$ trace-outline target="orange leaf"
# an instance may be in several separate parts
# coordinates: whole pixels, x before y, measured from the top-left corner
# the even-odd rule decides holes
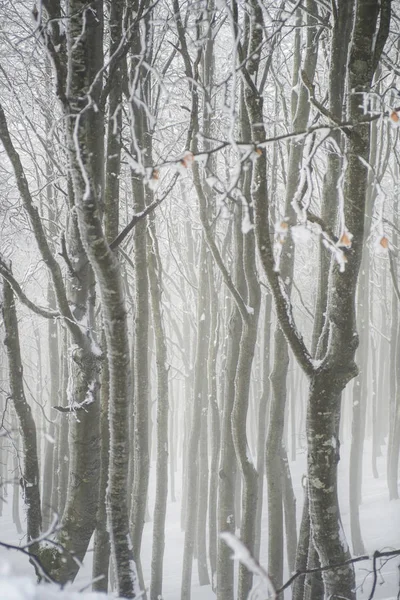
[[[399,117],[396,111],[393,111],[390,116],[391,120],[397,123],[399,121]]]
[[[388,249],[389,244],[388,240],[384,235],[379,242],[381,246],[385,249]]]
[[[160,179],[159,178],[159,171],[156,169],[154,169],[152,173],[152,178],[156,180]]]
[[[188,168],[193,163],[194,157],[193,153],[191,152],[186,152],[184,157],[180,161],[182,165],[186,168]]]
[[[257,148],[255,152],[260,156],[262,155],[262,150],[261,148]]]
[[[284,221],[283,220],[280,224],[280,228],[284,230],[287,230],[288,228],[288,223]]]
[[[347,232],[344,232],[341,237],[338,245],[343,247],[350,248],[351,246],[351,239],[349,236]]]

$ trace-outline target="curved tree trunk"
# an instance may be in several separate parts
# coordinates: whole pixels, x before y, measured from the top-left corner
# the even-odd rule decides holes
[[[339,3],[336,17],[333,23],[330,53],[329,88],[329,110],[341,120],[343,117],[343,107],[346,79],[342,76],[348,62],[349,44],[352,26],[352,19],[353,1]],[[321,242],[319,246],[319,269],[314,317],[312,344],[312,355],[318,358],[324,354],[327,342],[325,338],[319,342],[323,329],[328,297],[328,281],[331,258],[331,254]],[[337,191],[342,173],[342,158],[338,152],[329,152],[327,158],[327,165],[326,172],[323,182],[323,189],[321,205],[321,216],[325,224],[334,232],[337,219]],[[315,573],[303,578],[296,583],[296,596],[294,600],[302,600],[304,594],[306,598],[316,600],[323,597],[323,588],[321,574]],[[301,544],[298,549],[296,562],[311,568],[319,566],[319,558],[314,546],[310,530],[308,534],[309,545]],[[338,131],[331,134],[339,148],[343,145],[342,134]],[[303,517],[311,528],[310,517],[303,512]],[[304,558],[298,554],[305,550]],[[307,526],[302,523],[301,529]],[[304,584],[306,584],[306,591],[304,592]]]
[[[282,292],[282,283],[274,270],[274,258],[268,230],[268,205],[265,201],[266,194],[253,193],[257,239],[261,260],[274,296],[277,315],[297,359],[310,379],[310,393],[307,424],[308,458],[308,483],[311,523],[313,538],[322,566],[335,562],[343,562],[348,556],[341,526],[336,487],[338,452],[338,420],[340,416],[340,395],[346,385],[357,373],[354,357],[358,342],[355,319],[355,296],[364,240],[364,219],[359,217],[365,214],[368,173],[365,165],[369,156],[369,125],[364,123],[358,123],[354,132],[349,132],[346,153],[348,161],[345,174],[344,199],[341,227],[343,233],[345,225],[354,237],[351,248],[347,253],[345,266],[334,263],[330,271],[326,320],[322,336],[327,335],[329,342],[322,364],[315,364],[296,329],[291,318],[291,308],[287,298]],[[389,29],[390,6],[364,0],[359,0],[356,8],[349,64],[349,90],[348,119],[355,124],[364,116],[358,95],[370,88],[372,77]],[[344,597],[351,599],[355,597],[354,569],[349,565],[338,571],[325,571],[323,576],[325,595],[333,599]],[[252,122],[257,124],[253,131],[254,143],[265,140],[265,130],[262,124],[262,98],[254,96],[254,90],[249,83],[246,89],[246,100]],[[381,15],[379,31],[374,45],[380,7]],[[263,22],[260,12],[258,21]]]
[[[277,587],[283,583],[283,522],[284,518],[283,501],[283,484],[282,475],[285,471],[283,460],[286,450],[282,450],[284,435],[285,411],[287,396],[286,384],[289,362],[288,348],[286,339],[278,323],[274,338],[274,366],[271,374],[272,396],[270,408],[268,433],[266,443],[266,467],[269,515],[268,530],[268,571]],[[292,104],[291,108],[293,129],[300,130],[307,126],[310,112],[310,106],[307,89],[300,83],[299,76],[301,61],[299,34],[300,29],[297,29],[296,52],[293,67],[293,89],[299,89],[292,96]],[[300,182],[300,171],[302,164],[304,148],[304,142],[295,140],[291,143],[286,188],[285,214],[293,223],[294,217],[293,200]],[[314,0],[308,0],[307,5],[308,15],[307,22],[307,49],[303,64],[303,68],[310,83],[314,80],[317,59],[318,39],[316,35],[315,20],[312,15],[317,14],[317,6]],[[280,269],[282,278],[285,282],[286,294],[290,297],[293,276],[295,247],[292,239],[285,244],[282,254]],[[297,21],[301,25],[301,17]]]
[[[40,496],[39,467],[36,436],[36,428],[31,409],[26,399],[23,384],[23,371],[20,347],[18,322],[13,291],[9,283],[3,278],[2,314],[5,331],[4,344],[7,350],[9,379],[10,383],[10,392],[20,429],[22,442],[22,470],[20,482],[27,513],[27,539],[30,543],[40,536],[42,522]],[[33,544],[30,548],[30,552],[34,555],[38,552],[38,544]]]
[[[101,224],[103,177],[103,116],[91,106],[83,115],[77,105],[75,111],[69,120],[69,153],[80,236],[86,252],[93,267],[99,287],[107,349],[107,357],[110,376],[109,397],[110,451],[108,494],[108,514],[111,545],[116,570],[117,590],[120,595],[131,599],[140,592],[128,528],[127,491],[128,461],[129,355],[128,330],[122,279],[117,259],[107,243]],[[102,65],[103,22],[101,2],[95,2],[88,11],[84,2],[76,0],[70,2],[69,38],[74,41],[70,51],[70,93],[77,98],[86,98],[87,86],[91,84],[92,97],[97,99],[101,91],[101,80],[93,87],[93,80]],[[85,482],[79,481],[80,488],[92,484],[90,491],[91,505],[83,510],[76,502],[66,506],[66,519],[78,521],[90,508],[91,512],[90,519],[95,520],[98,501],[99,450],[98,445],[98,406],[95,401],[83,415],[80,423],[85,422],[86,427],[72,433],[80,436],[79,442],[87,446],[81,450],[91,454],[95,463],[96,486],[93,485],[93,474]],[[92,418],[91,429],[87,429],[86,418]],[[96,419],[93,424],[92,406],[96,408]],[[88,531],[93,523],[80,525]],[[88,54],[96,59],[87,65]],[[80,35],[85,22],[85,36]],[[93,385],[96,380],[90,372]],[[92,442],[93,448],[86,448]],[[83,431],[87,435],[82,439]]]
[[[341,272],[338,264],[333,264],[330,271],[327,314],[325,324],[329,337],[327,352],[321,366],[311,378],[308,417],[307,423],[309,492],[311,520],[314,541],[322,566],[336,562],[343,562],[349,555],[342,530],[337,495],[337,468],[339,445],[337,434],[340,415],[340,396],[348,381],[356,375],[355,354],[358,343],[356,331],[355,305],[357,282],[362,256],[364,240],[364,218],[359,218],[365,214],[368,179],[368,171],[365,165],[369,158],[370,140],[369,125],[360,125],[355,133],[348,135],[346,153],[348,160],[345,176],[343,217],[342,228],[346,226],[353,236],[352,244],[345,270]],[[388,13],[382,12],[379,39],[375,50],[372,41],[376,32],[380,3],[360,0],[356,6],[352,43],[349,64],[349,87],[351,91],[348,107],[348,117],[353,123],[363,115],[359,100],[359,89],[363,92],[370,87],[377,62],[376,53],[381,51],[385,39]],[[323,572],[325,596],[355,598],[355,584],[353,567],[349,565],[342,569]]]

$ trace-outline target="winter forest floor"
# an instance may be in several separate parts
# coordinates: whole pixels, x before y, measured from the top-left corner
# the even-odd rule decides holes
[[[360,509],[361,528],[367,553],[373,554],[374,550],[388,550],[400,547],[400,500],[389,502],[386,483],[386,461],[384,455],[378,459],[379,479],[373,479],[371,467],[371,445],[367,440],[364,455],[363,492],[363,503]],[[179,600],[184,536],[180,528],[180,477],[176,474],[177,502],[169,501],[166,526],[166,544],[164,566],[164,600]],[[9,572],[15,575],[27,576],[34,580],[34,573],[25,556],[16,552],[0,548],[0,600],[23,600],[33,598],[42,600],[42,596],[18,595],[10,584]],[[375,600],[391,600],[399,597],[400,557],[396,557],[386,562],[382,561],[382,568],[378,574],[377,586],[374,596]],[[348,444],[343,444],[339,472],[339,490],[344,528],[348,542],[350,538],[348,502]],[[11,494],[0,518],[0,541],[16,544],[23,540],[16,532],[11,515]],[[357,599],[366,600],[370,597],[372,582],[372,560],[357,564]],[[305,452],[299,449],[296,461],[290,464],[297,501],[298,524],[300,523],[302,504],[302,492],[301,481],[305,468]],[[146,523],[144,534],[142,561],[145,579],[148,585],[150,575],[151,545],[152,523]],[[197,579],[197,566],[195,561],[193,568],[193,579],[192,600],[212,600],[216,597],[209,586],[199,587]],[[89,584],[91,576],[91,552],[89,552],[75,583],[71,589],[80,590]],[[260,564],[267,565],[267,519],[264,513]],[[291,592],[287,592],[284,600],[289,600]],[[23,517],[23,509],[21,505],[21,520]],[[154,495],[150,494],[151,502]]]

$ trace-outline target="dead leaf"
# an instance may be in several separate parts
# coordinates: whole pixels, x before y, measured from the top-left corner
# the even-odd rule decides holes
[[[194,160],[194,156],[192,152],[186,152],[184,156],[180,161],[182,165],[186,168],[190,167],[192,164]]]
[[[338,245],[340,247],[350,248],[351,246],[351,238],[348,232],[345,231],[340,238]]]

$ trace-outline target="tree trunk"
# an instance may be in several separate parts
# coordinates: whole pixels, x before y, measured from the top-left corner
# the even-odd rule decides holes
[[[343,380],[336,383],[335,379],[340,378],[332,372],[318,374],[311,380],[309,404],[307,419],[308,465],[308,489],[313,540],[322,566],[341,563],[350,557],[349,551],[345,541],[343,529],[341,523],[337,492],[337,464],[339,460],[339,443],[337,435],[337,424],[340,417],[340,389],[343,385]],[[337,599],[344,597],[351,599],[355,599],[355,586],[353,566],[348,565],[341,568],[327,571],[323,573],[325,596]]]
[[[257,445],[257,466],[258,480],[257,507],[255,527],[254,557],[259,561],[261,540],[261,530],[263,499],[264,483],[265,456],[267,423],[267,412],[269,407],[270,391],[270,350],[272,299],[271,294],[265,295],[264,320],[264,333],[262,363],[262,389],[257,418],[258,422]]]
[[[42,524],[40,494],[39,467],[36,436],[36,428],[31,409],[26,399],[23,384],[23,371],[20,347],[18,322],[13,291],[9,283],[3,278],[2,314],[5,331],[4,344],[7,352],[10,387],[10,392],[21,433],[22,443],[22,470],[20,482],[27,513],[27,541],[32,542],[39,537]],[[39,544],[33,543],[29,550],[32,555],[37,554]]]
[[[100,467],[99,498],[99,503],[97,513],[97,520],[94,539],[94,549],[92,571],[93,582],[92,587],[93,591],[103,592],[108,593],[108,582],[110,555],[110,544],[109,533],[107,529],[107,513],[106,509],[109,466],[109,453],[110,449],[109,430],[109,408],[110,378],[109,367],[106,361],[102,368],[100,403],[101,403],[100,422],[100,433],[101,439],[100,450],[101,454]],[[104,352],[107,352],[106,340],[103,332],[102,339],[102,347]]]
[[[151,600],[157,600],[162,596],[163,564],[165,545],[165,526],[168,492],[168,433],[169,411],[169,390],[167,354],[167,349],[162,312],[162,266],[157,241],[155,225],[151,219],[150,229],[151,233],[151,244],[148,249],[149,265],[149,279],[156,352],[157,382],[157,446],[156,479],[156,494],[154,512],[152,551],[150,596]]]
[[[390,397],[389,406],[389,431],[387,451],[387,481],[390,500],[399,498],[398,487],[398,450],[396,455],[396,446],[395,439],[398,435],[398,431],[400,428],[400,416],[398,408],[400,405],[400,393],[398,381],[399,374],[398,361],[400,349],[400,336],[399,303],[394,289],[392,293],[391,326],[390,330],[389,385],[389,393]],[[397,199],[394,205],[393,218],[396,226],[399,224],[398,212],[399,206],[399,202]],[[393,244],[395,248],[398,242],[398,237],[396,229],[394,227],[393,238]],[[399,269],[395,268],[395,274],[397,275]]]
[[[75,111],[69,120],[69,157],[78,217],[79,230],[85,250],[94,269],[100,293],[107,349],[107,357],[110,376],[109,416],[110,428],[110,453],[108,493],[108,513],[110,538],[116,572],[118,593],[129,598],[137,596],[140,592],[128,528],[127,491],[128,460],[129,356],[128,331],[122,279],[117,259],[107,243],[101,224],[101,217],[103,181],[103,115],[91,105],[82,114],[81,107],[74,105]],[[94,79],[102,65],[103,21],[102,5],[99,1],[92,4],[89,11],[82,0],[70,1],[69,39],[74,41],[70,51],[70,94],[75,98],[85,98],[90,84],[92,97],[97,100],[101,91],[101,80]],[[87,473],[84,485],[91,484],[89,506],[80,507],[78,496],[68,512],[68,500],[66,509],[67,519],[72,519],[72,509],[81,508],[79,516],[84,515],[87,519],[80,527],[86,532],[93,531],[98,499],[99,450],[98,445],[98,405],[93,403],[81,419],[84,423],[88,415],[92,421],[90,430],[81,428],[80,435],[85,429],[86,437],[78,441],[95,447],[83,450],[95,457],[95,464],[96,486]],[[92,406],[97,407],[93,426]],[[96,384],[91,370],[89,380]],[[84,23],[86,36],[81,35]],[[94,57],[88,65],[87,56]],[[91,441],[87,431],[92,431]],[[90,517],[86,514],[89,508],[91,512]],[[78,484],[83,487],[81,479]]]
[[[233,442],[231,424],[231,419],[235,389],[234,385],[237,369],[242,331],[242,321],[238,306],[234,304],[231,311],[227,331],[228,343],[225,373],[223,408],[221,427],[221,450],[219,474],[218,499],[218,533],[228,531],[235,534],[235,497],[237,462]],[[217,566],[217,600],[232,600],[234,593],[234,564],[231,558],[231,552],[227,545],[219,538],[218,543]],[[239,259],[242,254],[241,212],[236,208],[235,215],[234,232],[235,236],[234,247],[235,280],[237,289],[241,292],[244,286],[244,278],[243,265]]]
[[[217,385],[217,358],[219,342],[219,323],[217,311],[218,307],[218,298],[216,292],[214,278],[214,272],[211,260],[209,257],[209,264],[210,314],[210,332],[209,351],[207,361],[207,376],[209,389],[208,393],[209,413],[211,425],[211,453],[208,511],[209,543],[209,555],[211,571],[211,582],[213,591],[216,592],[217,572],[217,546],[218,540],[217,511],[218,489],[218,466],[220,453],[221,439],[220,412],[218,404]]]
[[[187,500],[183,565],[181,591],[181,600],[189,600],[191,595],[192,564],[195,545],[198,504],[198,466],[199,462],[198,451],[201,429],[201,414],[203,403],[203,377],[207,367],[207,353],[209,330],[209,323],[206,315],[209,302],[208,291],[207,253],[205,240],[202,234],[199,262],[199,285],[197,315],[197,339],[195,363],[192,416],[187,454],[187,469],[185,474],[187,481]]]
[[[55,451],[58,447],[58,433],[52,420],[48,427],[49,438],[46,437],[45,448],[45,454],[43,480],[42,505],[42,511],[43,529],[47,530],[52,521],[53,515],[57,511],[58,505],[58,500],[53,502],[54,496],[58,486],[56,472],[58,469],[58,455]],[[50,320],[48,326],[49,369],[50,373],[50,401],[52,406],[60,404],[60,366],[57,321]],[[56,307],[55,296],[51,284],[48,285],[48,305],[53,311]]]
[[[68,436],[69,424],[69,420],[64,417],[61,413],[58,418],[58,433],[58,460],[59,470],[58,481],[59,487],[58,500],[59,498],[58,511],[59,519],[62,520],[67,493],[68,484],[69,462]],[[62,343],[62,381],[61,406],[65,408],[69,405],[67,395],[69,375],[68,358],[68,331],[64,328]]]
[[[199,453],[198,486],[199,486],[196,535],[197,557],[199,582],[200,586],[209,585],[210,581],[208,572],[207,555],[206,529],[207,523],[208,495],[208,477],[209,473],[208,462],[208,383],[206,379],[203,383],[202,398],[202,407],[200,423],[201,423],[201,431],[199,443]],[[207,357],[208,355],[208,347],[207,349]]]
[[[287,342],[280,326],[277,325],[274,338],[274,365],[271,375],[272,395],[269,418],[269,424],[266,445],[266,467],[268,498],[268,549],[268,571],[276,586],[281,586],[283,579],[283,487],[282,474],[284,470],[282,450],[284,435],[285,413],[287,397],[286,385],[289,362]],[[307,126],[310,110],[308,92],[298,79],[301,62],[300,45],[297,40],[293,68],[293,89],[299,89],[292,95],[291,108],[293,130],[300,130]],[[298,191],[304,148],[304,141],[294,140],[290,146],[288,172],[285,197],[285,215],[293,222],[294,218],[293,199]],[[317,6],[314,0],[308,0],[307,5],[308,14],[307,47],[303,68],[310,83],[314,80],[316,66],[318,43],[317,39],[314,14],[317,15]],[[279,266],[282,278],[285,283],[286,293],[290,298],[293,274],[295,249],[293,240],[287,241],[283,249],[281,261]],[[298,17],[298,24],[301,25],[301,17]]]

